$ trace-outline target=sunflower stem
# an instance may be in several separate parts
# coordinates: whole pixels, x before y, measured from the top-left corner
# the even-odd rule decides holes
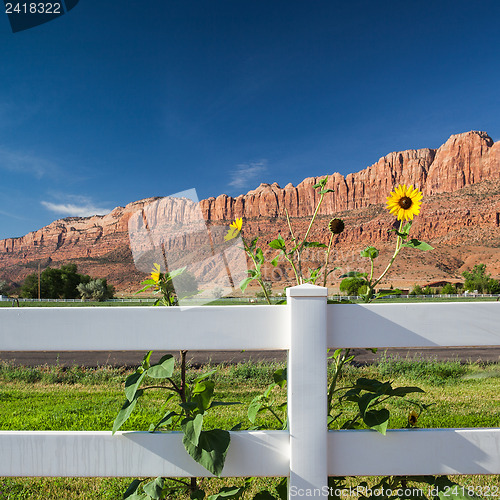
[[[329,256],[331,248],[333,241],[334,233],[332,233],[330,239],[326,255],[324,271],[324,274],[323,287],[326,287],[327,276],[327,272]]]

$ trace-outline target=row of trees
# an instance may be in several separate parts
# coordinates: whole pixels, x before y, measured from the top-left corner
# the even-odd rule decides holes
[[[500,281],[495,279],[491,278],[491,273],[486,273],[486,264],[476,264],[472,270],[463,272],[462,275],[465,279],[463,289],[467,291],[490,294],[500,294]],[[463,288],[461,284],[454,285],[449,282],[439,289],[433,288],[429,286],[423,287],[419,285],[415,285],[409,295],[453,294],[459,293],[459,289]],[[340,291],[348,295],[359,295],[365,292],[366,287],[363,279],[356,277],[347,277],[340,284]]]
[[[40,298],[57,299],[74,299],[79,298],[100,301],[112,298],[114,294],[114,287],[107,284],[107,279],[96,279],[86,275],[78,274],[76,264],[67,264],[58,269],[54,268],[46,268],[40,275]],[[24,298],[38,298],[38,292],[39,282],[38,273],[34,273],[27,276],[21,287],[20,295]]]

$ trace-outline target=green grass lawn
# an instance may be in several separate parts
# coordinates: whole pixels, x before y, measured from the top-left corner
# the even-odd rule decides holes
[[[55,367],[20,368],[4,363],[0,367],[0,430],[110,430],[123,401],[123,382],[130,372],[114,368],[89,369],[78,367],[67,368]],[[418,360],[384,359],[377,365],[362,367],[349,366],[341,385],[348,385],[360,376],[394,381],[393,386],[416,385],[424,389],[426,393],[412,395],[412,399],[425,404],[435,403],[417,419],[419,427],[500,427],[500,367],[496,365],[462,365],[458,362],[438,362]],[[246,416],[248,404],[272,382],[272,374],[279,364],[246,363],[241,365],[219,367],[215,375],[217,399],[223,401],[239,401],[240,405],[219,407],[217,412],[207,412],[206,421],[210,427],[230,428],[240,422],[243,429],[251,426]],[[106,478],[0,478],[0,499],[120,499],[131,479]],[[162,404],[163,391],[153,391],[141,400],[134,414],[124,425],[123,430],[147,430],[150,424],[158,419],[158,409]],[[398,402],[391,407],[390,428],[400,428],[406,426],[408,411],[414,407],[398,397]],[[465,476],[456,481],[468,486],[500,486],[500,476]],[[240,479],[203,481],[213,493],[217,485],[241,483]],[[254,488],[271,487],[275,479],[259,479]],[[266,427],[273,427],[273,418],[269,415],[258,422]],[[274,391],[277,401],[284,402],[286,389]],[[189,377],[193,378],[211,367],[200,370],[189,370]]]

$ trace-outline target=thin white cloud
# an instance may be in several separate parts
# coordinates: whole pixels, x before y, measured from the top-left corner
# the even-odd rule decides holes
[[[230,187],[238,189],[250,186],[250,184],[259,179],[262,174],[267,171],[267,160],[264,159],[259,161],[240,164],[239,163],[230,174],[231,180],[229,184]]]
[[[0,145],[0,169],[6,170],[18,173],[27,173],[33,175],[39,179],[47,175],[54,175],[60,170],[56,163],[41,157],[28,153],[11,150]]]
[[[41,205],[45,207],[48,210],[62,216],[87,217],[95,215],[104,215],[110,212],[113,209],[106,207],[98,206],[85,196],[75,195],[65,195],[66,200],[56,203],[48,201],[41,201]]]

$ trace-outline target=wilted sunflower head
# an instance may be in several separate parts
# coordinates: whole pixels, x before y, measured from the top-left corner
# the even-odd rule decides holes
[[[343,232],[345,227],[343,220],[336,218],[333,219],[329,221],[328,227],[331,233],[335,234],[339,234]]]
[[[408,421],[411,426],[415,426],[417,422],[418,418],[418,414],[413,410],[409,413],[408,417]]]
[[[421,200],[423,196],[421,192],[412,186],[400,185],[387,198],[387,208],[390,212],[392,214],[396,216],[398,220],[413,220],[414,215],[418,215],[420,211]]]

